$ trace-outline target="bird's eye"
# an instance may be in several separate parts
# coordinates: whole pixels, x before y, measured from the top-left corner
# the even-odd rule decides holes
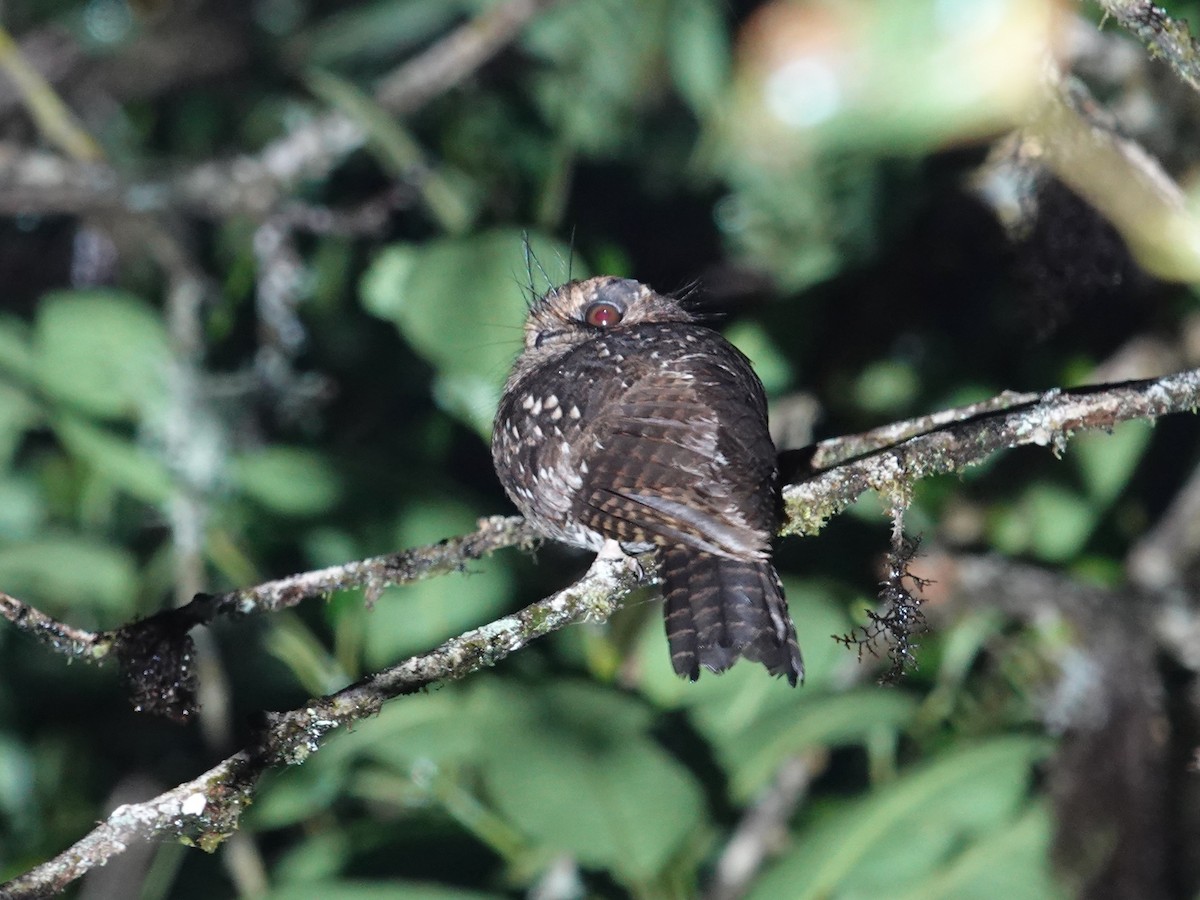
[[[584,315],[584,320],[588,325],[599,328],[607,328],[618,324],[623,316],[622,310],[614,304],[603,301],[591,303],[586,309]]]

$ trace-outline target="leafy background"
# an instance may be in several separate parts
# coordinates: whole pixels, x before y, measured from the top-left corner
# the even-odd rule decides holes
[[[334,107],[366,126],[370,144],[296,192],[307,208],[352,211],[383,198],[387,214],[366,228],[284,228],[294,259],[296,310],[266,304],[262,223],[251,216],[175,216],[169,224],[206,280],[194,334],[180,333],[155,255],[108,216],[29,211],[0,220],[0,588],[78,626],[110,628],[202,589],[214,591],[438,540],[510,508],[492,473],[487,441],[498,390],[517,346],[526,290],[594,271],[633,276],[667,292],[699,285],[695,300],[757,362],[786,446],[853,431],[1013,390],[1039,390],[1097,380],[1132,353],[1148,375],[1195,361],[1197,326],[1191,287],[1150,277],[1110,225],[1060,182],[1044,184],[1034,225],[1014,237],[970,184],[994,143],[1027,115],[1040,78],[1044,40],[1106,100],[1179,177],[1195,167],[1196,100],[1090,6],[951,2],[790,4],[685,0],[569,0],[538,14],[510,47],[466,81],[398,121],[370,100],[378,78],[489,4],[476,0],[185,2],[174,0],[6,3],[5,25],[124,174],[134,181],[246,152]],[[690,686],[671,675],[655,597],[641,594],[605,626],[578,624],[469,679],[397,701],[299,766],[270,776],[233,842],[212,855],[168,843],[128,854],[72,891],[78,896],[270,898],[696,896],[735,830],[791,766],[808,781],[785,835],[767,836],[775,855],[749,886],[750,897],[1048,897],[1072,894],[1103,868],[1121,824],[1066,803],[1061,773],[1087,735],[1136,731],[1145,721],[1095,699],[1150,637],[1126,582],[1126,554],[1170,506],[1195,464],[1200,433],[1190,419],[1075,440],[1064,457],[1027,449],[919,487],[906,523],[935,558],[987,551],[1125,601],[1094,619],[1068,616],[1054,593],[1026,597],[1026,610],[931,588],[930,621],[915,668],[897,687],[876,686],[880,662],[833,643],[870,608],[890,525],[870,497],[814,538],[780,544],[778,556],[809,669],[795,692],[748,664]],[[205,716],[185,728],[131,712],[112,669],[67,665],[10,628],[0,628],[0,874],[10,878],[67,847],[113,807],[193,777],[245,740],[258,710],[288,708],[569,584],[586,560],[547,546],[532,556],[506,552],[439,579],[384,592],[369,609],[360,591],[308,602],[293,613],[217,625],[202,646]],[[1176,660],[1128,676],[1154,697],[1174,776],[1184,785],[1193,673]],[[1174,847],[1153,875],[1182,894],[1197,887],[1192,835],[1156,795],[1147,841],[1177,827]],[[787,42],[839,54],[857,80],[818,69],[765,89],[760,71]],[[6,147],[40,140],[7,83],[2,116]],[[1087,853],[1054,852],[1056,830],[1070,827]],[[777,100],[802,120],[783,130],[767,113]],[[1060,49],[1082,34],[1103,52]],[[1072,771],[1085,783],[1109,774],[1083,765]],[[523,233],[543,270],[526,268]]]

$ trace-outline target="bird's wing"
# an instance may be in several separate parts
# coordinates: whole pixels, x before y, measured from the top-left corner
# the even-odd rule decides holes
[[[714,334],[711,339],[684,347],[684,352],[627,360],[621,376],[588,400],[588,425],[582,435],[578,516],[587,526],[623,542],[680,544],[724,556],[766,556],[775,523],[775,450],[767,430],[765,403],[761,386],[744,357]]]

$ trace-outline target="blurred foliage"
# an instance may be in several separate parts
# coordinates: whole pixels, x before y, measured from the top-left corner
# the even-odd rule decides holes
[[[105,222],[31,213],[0,222],[0,588],[78,626],[108,628],[168,605],[192,571],[210,592],[439,540],[510,508],[492,474],[486,439],[529,295],[569,277],[612,271],[672,292],[699,283],[694,302],[755,360],[780,417],[807,390],[821,407],[821,438],[996,395],[1080,383],[1136,337],[1164,346],[1196,325],[1191,294],[1141,273],[1112,229],[1076,198],[1043,207],[1046,227],[1016,240],[968,184],[990,148],[1035,103],[1045,55],[1058,55],[1075,11],[1060,3],[567,0],[539,14],[495,61],[402,121],[385,114],[370,93],[382,76],[497,0],[266,0],[208,3],[29,0],[5,5],[6,26],[38,65],[51,37],[71,49],[54,85],[130,181],[259,148],[331,108],[360,124],[370,140],[328,175],[303,183],[297,199],[347,213],[387,195],[387,220],[373,228],[298,230],[291,235],[302,272],[290,346],[265,307],[255,223],[242,218],[175,221],[211,289],[190,326],[146,246]],[[688,897],[701,891],[736,826],[789,760],[807,760],[813,780],[778,852],[750,886],[750,897],[1053,897],[1065,892],[1050,863],[1054,814],[1043,778],[1057,747],[1045,710],[1076,640],[1049,599],[1032,626],[995,611],[933,605],[918,667],[899,688],[874,686],[878,663],[834,644],[869,608],[891,525],[870,497],[819,536],[777,551],[808,665],[807,684],[793,692],[749,663],[689,685],[672,676],[654,598],[640,594],[607,625],[578,624],[469,679],[396,701],[298,767],[271,774],[245,820],[274,898]],[[212,736],[136,717],[110,671],[70,666],[6,626],[0,633],[0,879],[22,872],[79,839],[130,782],[166,787],[192,777],[230,750]],[[1027,449],[919,487],[906,523],[937,546],[1018,556],[1098,583],[1119,584],[1127,548],[1161,514],[1196,461],[1200,431],[1189,421],[1077,438],[1062,458]],[[369,608],[360,591],[309,602],[283,616],[215,625],[209,662],[224,669],[234,747],[258,709],[290,707],[550,593],[580,572],[582,557],[547,545],[533,557],[510,551],[443,578],[385,591]],[[160,846],[149,872],[122,870],[128,897],[229,897],[247,883],[204,853]],[[1146,140],[1168,147],[1176,173],[1194,170],[1195,100],[1164,92]],[[167,67],[152,51],[193,32],[213,41]],[[6,94],[5,138],[34,144],[36,132]],[[95,239],[112,252],[107,266],[85,257]],[[1163,372],[1181,357],[1163,349],[1154,361]]]

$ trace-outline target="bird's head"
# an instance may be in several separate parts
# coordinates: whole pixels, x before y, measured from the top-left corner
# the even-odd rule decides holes
[[[604,333],[647,323],[690,323],[695,319],[675,298],[657,293],[638,281],[610,276],[599,276],[579,281],[572,281],[550,290],[531,305],[524,329],[524,343],[527,351],[560,351],[580,342],[593,339]]]

